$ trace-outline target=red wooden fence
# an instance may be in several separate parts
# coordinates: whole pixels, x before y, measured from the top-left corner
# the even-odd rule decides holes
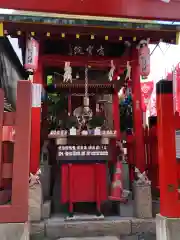
[[[158,166],[158,154],[157,135],[157,131],[156,126],[151,126],[153,127],[147,128],[144,131],[144,139],[145,147],[144,145],[145,151],[145,168],[147,172],[148,177],[152,184],[152,189],[156,189],[159,188],[159,184],[158,171],[159,171]],[[134,179],[134,168],[136,165],[135,157],[134,156],[134,152],[136,151],[134,142],[136,141],[135,137],[132,135],[127,137],[127,154],[130,172],[130,181],[132,182]]]
[[[144,129],[144,136],[146,159],[145,157],[146,164],[146,168],[148,177],[152,184],[152,189],[155,190],[159,189],[159,175],[158,154],[158,148],[157,129],[156,122],[153,122],[155,123],[149,125],[149,128]],[[135,137],[132,135],[128,136],[127,137],[127,148],[128,160],[130,171],[130,181],[132,182],[134,179],[134,173],[133,166],[135,166],[136,165],[134,156],[135,146],[134,142],[136,141]],[[176,130],[180,130],[180,117],[178,113],[175,113],[175,124]],[[179,184],[180,186],[180,162],[177,162],[178,174]],[[154,119],[157,117],[153,117]]]
[[[19,81],[17,89],[17,97],[16,112],[14,113],[4,112],[4,93],[2,89],[0,89],[0,185],[1,195],[8,198],[7,193],[9,190],[11,197],[11,202],[1,205],[0,206],[0,223],[17,222],[26,222],[28,219],[28,200],[29,178],[29,161],[30,155],[31,121],[31,83],[27,81]],[[12,143],[10,144],[11,139],[3,134],[3,126],[14,126],[15,132],[15,136],[14,147],[12,147]],[[13,159],[12,156],[12,150],[13,152]],[[10,183],[12,178],[12,184]]]

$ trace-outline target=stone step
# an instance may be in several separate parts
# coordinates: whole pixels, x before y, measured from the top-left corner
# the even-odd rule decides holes
[[[57,240],[118,240],[120,239],[114,236],[105,236],[103,237],[90,237],[76,238],[61,238]]]
[[[32,223],[30,229],[32,240],[45,240],[47,237],[47,240],[51,239],[62,240],[73,240],[84,239],[88,240],[99,239],[101,240],[100,236],[117,236],[121,240],[155,240],[155,233],[156,229],[155,224],[155,219],[139,219],[135,218],[107,217],[103,220],[85,221],[64,221],[64,218],[60,217],[55,217],[55,216],[51,218],[41,222],[36,222]],[[117,240],[117,238],[112,238],[112,240]],[[103,237],[104,240],[108,240],[107,238]]]
[[[53,218],[46,221],[46,235],[47,237],[57,239],[61,237],[61,238],[72,237],[85,237],[83,236],[90,237],[108,236],[112,236],[129,235],[131,232],[131,221],[128,219],[112,219],[114,220],[109,219],[105,220],[89,221],[64,221],[64,219],[57,218]]]
[[[118,237],[112,236],[94,237],[89,237],[73,238],[74,237],[70,238],[59,238],[55,240],[156,240],[156,236],[153,234],[146,234],[144,235],[136,235],[122,236]],[[29,238],[32,240],[53,240],[49,238],[44,238],[40,237],[41,238]]]

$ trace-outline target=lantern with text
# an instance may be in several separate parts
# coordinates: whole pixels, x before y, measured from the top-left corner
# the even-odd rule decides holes
[[[153,89],[154,85],[153,81],[148,81],[150,82],[142,82],[141,85],[141,92],[142,104],[142,108],[143,112],[145,112],[151,96]]]
[[[26,51],[25,66],[24,64],[25,69],[33,71],[36,71],[38,64],[39,47],[39,43],[34,39],[32,38],[27,40]]]
[[[142,40],[141,42],[140,40],[139,49],[139,61],[140,71],[140,75],[146,77],[150,74],[150,50],[148,46],[148,42],[146,40]]]

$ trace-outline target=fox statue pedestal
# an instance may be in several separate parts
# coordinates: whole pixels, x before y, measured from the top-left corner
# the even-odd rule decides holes
[[[51,174],[51,166],[47,164],[49,163],[46,162],[42,164],[41,165],[41,172],[40,179],[42,187],[42,192],[44,201],[45,200],[49,200],[50,198],[50,190]]]
[[[35,176],[32,176],[32,180],[30,181],[29,190],[29,220],[32,221],[39,221],[41,220],[42,212],[42,204],[43,200],[42,191],[42,187],[40,181],[39,181],[37,176],[33,175]]]
[[[133,185],[134,204],[134,216],[138,218],[152,218],[152,201],[151,188],[151,184],[149,183],[140,183],[134,182]]]

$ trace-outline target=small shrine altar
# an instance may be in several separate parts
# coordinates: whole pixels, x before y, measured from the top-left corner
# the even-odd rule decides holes
[[[101,210],[102,203],[108,200],[110,185],[108,169],[109,163],[112,159],[114,150],[112,146],[116,146],[117,130],[108,126],[106,115],[103,109],[108,101],[97,96],[112,95],[121,88],[121,81],[117,81],[98,83],[89,81],[88,76],[88,67],[85,67],[85,81],[79,80],[64,79],[62,83],[55,79],[46,87],[46,91],[51,94],[57,93],[62,94],[68,94],[68,110],[63,119],[59,119],[59,125],[55,125],[55,128],[50,130],[48,137],[49,140],[54,143],[54,148],[55,152],[53,161],[59,170],[60,178],[60,195],[59,204],[63,205],[68,203],[68,217],[74,217],[74,204],[79,203],[96,203],[96,217],[104,217]],[[81,106],[74,108],[73,105],[76,101],[76,97],[81,99]],[[69,72],[71,71],[71,67],[69,66]],[[72,95],[74,98],[74,103],[72,100]]]
[[[82,202],[96,202],[97,210],[97,215],[102,217],[101,212],[101,203],[108,199],[108,191],[107,184],[108,186],[107,171],[107,163],[110,159],[110,155],[111,157],[109,146],[110,140],[115,138],[117,134],[111,134],[103,136],[90,134],[84,135],[69,135],[65,136],[61,135],[55,135],[52,131],[49,135],[49,138],[54,138],[57,146],[56,160],[61,172],[61,196],[60,203],[62,204],[69,203],[69,212],[72,216],[73,212],[73,203]]]

